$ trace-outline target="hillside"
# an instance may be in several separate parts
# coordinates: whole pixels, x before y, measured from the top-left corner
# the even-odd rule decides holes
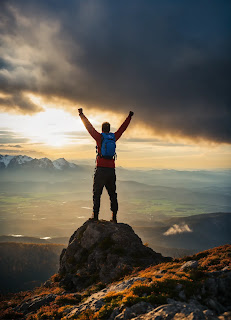
[[[16,292],[22,290],[28,290],[40,285],[58,270],[59,256],[64,245],[52,244],[28,244],[18,243],[2,242],[0,245],[0,283],[1,293],[12,292]]]
[[[62,252],[59,273],[54,275],[42,286],[30,291],[22,292],[1,297],[1,319],[24,319],[28,320],[43,319],[106,319],[141,319],[145,320],[154,319],[231,319],[231,245],[226,245],[207,250],[184,258],[164,262],[164,258],[142,244],[134,233],[131,243],[124,241],[126,235],[130,238],[133,233],[132,228],[123,224],[115,225],[103,222],[96,223],[88,221],[71,236],[67,249]],[[135,241],[139,247],[132,248],[140,253],[136,256],[132,252],[129,259],[126,249]],[[89,272],[99,272],[97,278],[96,273],[88,282],[90,274],[86,277],[83,273],[84,268],[89,268]],[[132,269],[125,269],[126,272],[118,273],[120,265],[133,265]],[[104,272],[100,273],[102,265],[104,260]],[[110,266],[110,278],[106,278]],[[147,267],[150,263],[147,259],[152,259],[153,263]],[[127,230],[123,235],[121,230]],[[147,258],[145,252],[149,252]]]
[[[152,226],[150,221],[149,226],[144,226],[140,227],[139,225],[134,226],[134,230],[141,236],[144,241],[149,243],[152,248],[156,248],[156,246],[162,246],[166,248],[172,247],[191,250],[198,252],[213,247],[231,242],[231,213],[226,213],[218,212],[216,213],[202,214],[185,217],[172,217],[172,218],[163,220],[155,225]]]
[[[225,245],[166,263],[159,264],[140,271],[134,270],[132,274],[106,286],[100,283],[94,285],[80,292],[71,292],[60,287],[59,282],[60,278],[57,274],[51,277],[50,281],[32,291],[27,291],[1,297],[0,308],[0,319],[24,319],[28,320],[47,319],[77,319],[82,320],[87,319],[91,320],[106,319],[141,319],[145,320],[158,319],[166,319],[168,315],[170,319],[230,319],[231,315],[230,297],[231,273],[231,245]],[[196,261],[194,267],[184,265],[190,261]],[[174,317],[176,313],[180,314],[181,318]]]
[[[68,242],[68,239],[62,238],[52,239],[52,243],[48,240],[41,239],[33,237],[22,237],[0,236],[0,293],[18,292],[24,290],[30,290],[40,285],[52,275],[57,272],[58,268],[59,258],[62,250]],[[182,257],[183,256],[191,253],[190,250],[186,250],[174,248],[166,248],[155,246],[154,250],[161,253],[166,256]],[[55,244],[54,240],[57,241]],[[56,245],[58,243],[61,245]]]

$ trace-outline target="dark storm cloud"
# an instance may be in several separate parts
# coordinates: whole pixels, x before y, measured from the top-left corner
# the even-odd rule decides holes
[[[55,97],[65,98],[78,104],[126,113],[131,109],[135,111],[135,117],[161,135],[172,134],[178,136],[184,136],[194,139],[207,139],[219,142],[231,142],[231,103],[230,79],[231,75],[231,25],[230,21],[231,3],[227,1],[196,1],[188,3],[181,1],[143,1],[139,0],[115,1],[103,0],[67,1],[55,0],[41,1],[24,0],[22,1],[3,1],[0,27],[2,48],[1,53],[0,87],[3,93],[14,95],[1,103],[11,108],[17,108],[25,112],[38,112],[33,102],[20,100],[15,104],[14,96],[25,97],[25,92],[33,92],[50,98]]]
[[[8,111],[13,109],[16,110],[20,111],[22,113],[31,114],[37,112],[43,111],[43,108],[35,104],[28,98],[23,96],[24,95],[20,92],[15,92],[17,93],[13,93],[9,96],[8,96],[1,98],[0,96],[0,107],[2,107],[4,111]]]

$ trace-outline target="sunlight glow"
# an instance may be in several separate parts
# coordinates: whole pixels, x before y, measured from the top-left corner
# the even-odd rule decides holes
[[[61,146],[73,143],[68,135],[68,133],[72,132],[77,133],[83,131],[84,129],[82,122],[78,116],[75,117],[71,114],[61,109],[49,108],[44,108],[45,112],[41,112],[34,115],[24,115],[2,114],[1,117],[3,124],[7,124],[7,129],[11,129],[18,132],[22,134],[27,138],[33,143],[43,143],[50,146]]]
[[[24,154],[34,157],[47,157],[53,159],[62,158],[69,159],[84,160],[84,164],[91,159],[94,166],[95,152],[95,142],[89,134],[83,124],[78,114],[78,105],[69,105],[69,107],[62,105],[61,100],[46,102],[38,96],[29,96],[33,102],[42,107],[44,111],[31,115],[27,115],[7,113],[0,113],[0,144],[2,148],[0,153],[19,154]],[[140,124],[134,117],[132,124],[117,144],[117,157],[116,165],[126,167],[191,169],[192,168],[230,168],[231,147],[227,145],[220,145],[208,143],[194,143],[183,138],[177,139],[174,137],[164,137],[154,136],[150,129]],[[108,112],[102,112],[96,109],[84,108],[84,112],[97,131],[101,131],[101,123],[108,120],[111,124],[112,132],[116,131],[125,119],[126,115]]]

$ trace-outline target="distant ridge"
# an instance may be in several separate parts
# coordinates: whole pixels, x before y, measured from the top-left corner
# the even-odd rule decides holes
[[[37,244],[62,244],[64,245],[69,242],[68,241],[69,238],[67,237],[63,237],[45,238],[41,238],[28,236],[20,235],[1,235],[0,238],[0,244],[4,242],[24,243]]]
[[[57,171],[57,170],[61,171],[68,170],[74,170],[79,169],[79,166],[73,163],[68,162],[68,161],[63,158],[60,158],[53,161],[45,157],[46,158],[39,158],[41,159],[34,158],[24,155],[10,156],[12,155],[0,155],[0,170],[8,169],[46,169],[53,170]]]

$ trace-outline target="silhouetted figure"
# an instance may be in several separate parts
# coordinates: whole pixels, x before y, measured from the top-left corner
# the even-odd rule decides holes
[[[120,127],[115,133],[110,133],[110,123],[106,122],[102,123],[102,133],[97,132],[95,129],[83,113],[82,108],[78,109],[80,117],[89,133],[96,141],[97,155],[93,186],[93,209],[92,220],[98,220],[99,211],[100,207],[100,200],[101,196],[104,186],[105,186],[109,195],[110,199],[112,215],[112,222],[117,222],[117,217],[118,205],[116,189],[115,157],[115,143],[121,136],[128,126],[134,113],[131,111],[126,119]]]

